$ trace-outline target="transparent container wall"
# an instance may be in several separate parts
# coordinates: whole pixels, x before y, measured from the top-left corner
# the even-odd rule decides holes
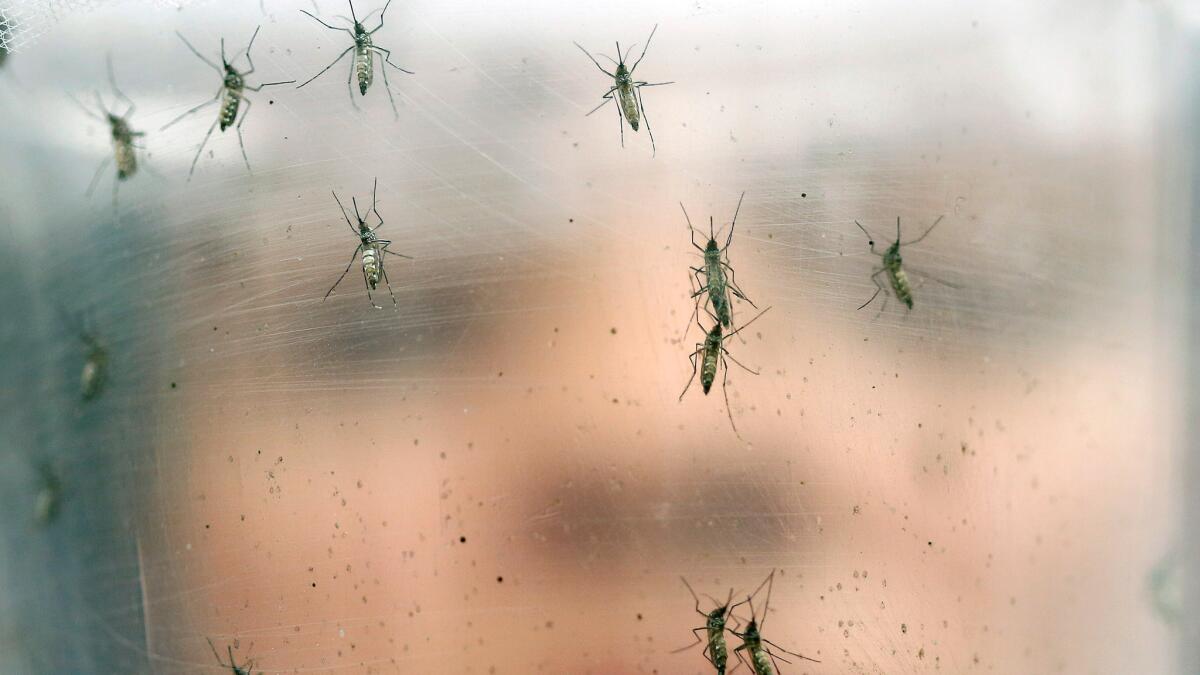
[[[311,78],[351,43],[297,10],[344,26],[340,2],[116,3],[60,12],[0,67],[0,294],[4,309],[0,367],[0,672],[216,672],[231,657],[268,672],[713,673],[689,629],[704,625],[682,576],[701,597],[745,599],[775,569],[774,583],[728,619],[741,632],[754,613],[771,642],[821,663],[777,653],[783,673],[1175,672],[1188,542],[1181,538],[1190,360],[1185,285],[1195,136],[1194,21],[1172,4],[1145,2],[906,3],[685,2],[393,2],[375,39],[396,64],[360,95],[346,59],[310,84],[247,91],[243,160],[235,129],[214,129],[188,181],[189,168],[219,109],[211,104],[163,131],[167,122],[218,93],[222,78],[173,35],[178,30],[210,61],[243,48],[259,24],[250,84]],[[728,359],[707,396],[696,382],[680,400],[702,330],[695,325],[688,267],[701,264],[679,202],[707,240],[710,216],[723,237],[745,190],[728,258],[749,303],[735,299]],[[71,102],[113,104],[104,61],[110,51],[118,85],[135,104],[139,167],[113,198],[114,167],[85,195],[98,164],[113,153],[108,126]],[[615,40],[635,58],[659,25],[634,79],[647,82],[641,128],[621,127],[612,103],[587,116],[612,83],[572,42],[616,58]],[[369,304],[360,261],[324,301],[359,242],[335,202],[365,210],[376,178],[380,236],[392,241],[385,264],[396,305],[381,282]],[[918,238],[941,215],[937,229],[902,251],[915,306],[871,297],[876,258],[856,220],[883,246]],[[80,378],[102,353],[104,381],[86,398]]]

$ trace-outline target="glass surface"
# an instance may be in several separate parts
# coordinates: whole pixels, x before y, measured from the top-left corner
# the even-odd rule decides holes
[[[244,47],[259,24],[251,83],[309,79],[351,43],[297,10],[343,25],[340,2],[197,2],[178,9],[127,1],[69,13],[0,67],[0,292],[5,316],[0,366],[0,672],[216,672],[229,655],[267,672],[713,673],[688,630],[703,624],[681,575],[702,595],[743,599],[776,569],[763,636],[820,664],[784,655],[783,673],[1174,673],[1187,391],[1186,286],[1192,185],[1184,157],[1196,131],[1181,85],[1195,86],[1180,50],[1196,29],[1170,4],[1146,2],[687,2],[393,2],[375,39],[402,68],[348,92],[349,58],[300,90],[285,84],[250,93],[243,131],[249,174],[233,127],[213,132],[188,182],[188,169],[218,106],[159,128],[216,93],[222,80],[173,34],[177,29],[210,60]],[[728,225],[745,190],[728,257],[741,290],[766,314],[725,344],[732,359],[705,396],[697,381],[680,401],[697,340],[688,267],[699,264],[679,202],[700,231]],[[85,196],[96,167],[112,152],[108,127],[71,103],[112,102],[104,64],[110,51],[118,86],[135,102],[141,166],[112,199],[113,166]],[[619,126],[613,103],[586,117],[612,83],[572,43],[616,57],[614,40],[636,56],[659,25],[635,79],[673,83],[641,91],[653,135]],[[369,304],[359,261],[325,301],[358,242],[332,197],[364,210],[377,178],[381,235],[392,242],[386,268],[397,305],[381,283]],[[858,221],[884,246],[918,237],[941,215],[937,228],[902,252],[915,306],[870,298],[876,265]],[[82,332],[105,352],[107,377],[88,401],[80,390],[90,348]],[[733,325],[747,325],[757,310],[736,299]]]

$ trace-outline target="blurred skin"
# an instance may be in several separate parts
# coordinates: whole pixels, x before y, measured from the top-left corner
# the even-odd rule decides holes
[[[1136,635],[1143,645],[1159,635],[1141,597],[1141,577],[1154,561],[1156,528],[1129,529],[1121,520],[1149,486],[1167,479],[1144,454],[1166,440],[1153,421],[1154,365],[1135,348],[1150,335],[1130,327],[1111,330],[1124,341],[1119,360],[1103,345],[1075,345],[1056,353],[984,347],[944,353],[895,336],[921,326],[938,335],[945,288],[918,290],[919,313],[836,313],[778,294],[779,277],[757,263],[771,246],[757,208],[748,203],[731,256],[749,297],[774,309],[727,348],[762,374],[730,373],[731,399],[746,442],[739,442],[725,419],[718,383],[707,398],[696,389],[676,402],[690,369],[679,335],[690,309],[684,274],[691,255],[681,227],[648,234],[642,246],[599,247],[591,257],[555,261],[577,276],[493,290],[488,306],[551,308],[468,320],[440,330],[454,339],[427,339],[421,328],[368,332],[371,350],[323,350],[321,360],[349,375],[308,385],[238,394],[250,372],[292,372],[313,359],[301,348],[243,355],[212,370],[186,371],[181,401],[194,443],[185,458],[189,504],[168,522],[193,543],[190,562],[171,585],[196,591],[152,603],[151,625],[179,611],[220,645],[237,638],[239,658],[253,656],[270,669],[347,668],[354,671],[559,672],[708,672],[699,650],[671,655],[702,622],[678,576],[685,575],[701,594],[743,596],[779,568],[764,636],[824,663],[796,663],[785,672],[1090,670],[1121,656],[1101,643],[1106,635]],[[370,310],[359,287],[337,293],[336,314],[384,327],[406,315]],[[610,270],[604,261],[621,261],[602,289],[589,280]],[[175,649],[196,653],[196,638],[176,638]],[[392,276],[419,280],[418,266]],[[735,322],[754,316],[738,303]],[[368,370],[346,356],[365,353]],[[623,311],[633,297],[646,311]],[[682,220],[666,210],[655,222]],[[674,265],[646,264],[657,255]],[[409,350],[401,362],[384,356]]]

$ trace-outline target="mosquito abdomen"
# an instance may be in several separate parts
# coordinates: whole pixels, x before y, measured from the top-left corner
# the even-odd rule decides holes
[[[724,627],[719,631],[709,630],[709,646],[712,659],[717,671],[718,675],[724,675],[725,673],[728,655],[727,645],[724,637]]]
[[[913,297],[910,283],[904,270],[901,267],[897,266],[889,271],[889,275],[892,287],[898,299],[906,305],[910,310],[913,306]]]
[[[707,344],[705,350],[701,372],[701,380],[703,391],[707,396],[715,379],[718,363],[718,357],[720,353],[720,342],[718,341],[714,344]]]
[[[760,644],[751,648],[751,660],[755,675],[774,675],[774,670],[771,663],[770,657],[765,649]]]
[[[135,152],[131,140],[114,140],[114,162],[116,167],[118,179],[124,180],[132,176],[137,171],[137,164]]]
[[[633,130],[637,131],[639,127],[639,110],[634,89],[631,84],[621,84],[618,89],[618,93],[623,112],[626,119]]]
[[[240,94],[236,90],[226,87],[223,97],[220,113],[219,123],[221,132],[233,125],[237,117],[240,104]]]
[[[379,254],[375,247],[367,247],[363,249],[362,258],[364,271],[368,284],[373,291],[376,288],[381,276]]]
[[[354,60],[357,79],[361,95],[365,95],[373,80],[373,55],[370,49],[369,36],[365,41],[361,42],[356,46]]]

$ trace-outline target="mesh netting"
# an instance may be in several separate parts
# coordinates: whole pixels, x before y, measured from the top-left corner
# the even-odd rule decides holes
[[[106,4],[111,4],[111,0],[0,0],[0,59],[10,53],[16,53],[30,46],[43,36],[56,23],[71,13],[92,10]],[[186,0],[152,0],[149,4],[162,7],[179,8],[190,3]]]
[[[100,0],[0,0],[0,48],[5,54],[18,52],[36,41],[58,20],[69,12],[90,9],[100,4]]]

